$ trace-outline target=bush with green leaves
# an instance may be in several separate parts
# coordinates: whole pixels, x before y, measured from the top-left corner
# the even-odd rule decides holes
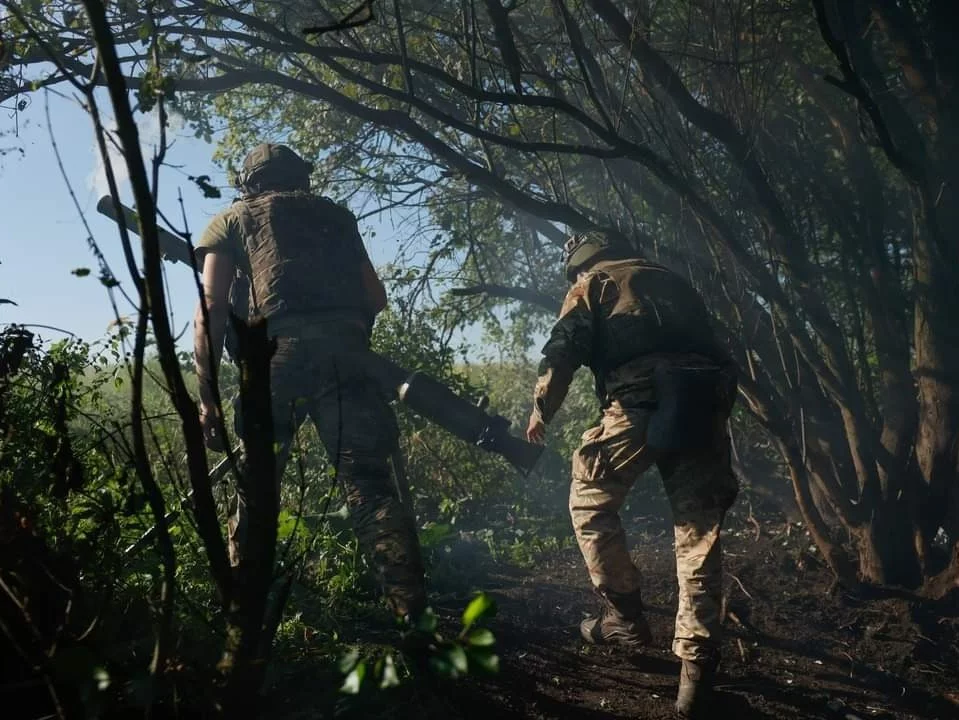
[[[427,672],[446,679],[457,679],[468,674],[496,674],[499,669],[499,657],[495,651],[495,637],[491,630],[480,626],[481,621],[496,616],[496,603],[488,594],[480,592],[472,599],[462,613],[460,630],[454,637],[446,637],[439,631],[437,616],[429,609],[405,632],[400,645],[402,664],[416,672]],[[386,689],[398,686],[400,682],[393,651],[388,651],[364,656],[359,648],[354,647],[339,659],[338,668],[343,677],[340,691],[353,696],[372,689]]]
[[[67,559],[75,602],[55,666],[64,686],[81,690],[83,706],[137,703],[150,672],[135,657],[149,657],[153,641],[151,605],[160,585],[160,557],[149,531],[156,523],[133,471],[130,398],[129,327],[121,324],[104,340],[90,344],[70,340],[46,345],[21,329],[7,328],[1,336],[0,484],[5,508],[21,513],[52,556]],[[435,576],[446,552],[465,539],[486,550],[492,560],[531,565],[537,554],[570,542],[569,528],[542,512],[545,483],[561,496],[566,472],[536,472],[525,480],[501,458],[469,445],[396,403],[402,449],[414,495],[422,542]],[[278,640],[282,645],[307,629],[303,611],[313,614],[308,625],[334,627],[380,604],[349,524],[342,491],[312,425],[302,427],[284,480],[278,529],[279,563],[298,572],[288,619],[281,624]],[[164,389],[159,363],[148,353],[144,366],[142,416],[150,465],[165,501],[176,558],[177,601],[174,622],[178,643],[171,665],[195,668],[214,661],[223,619],[191,513],[181,427]],[[408,368],[426,372],[466,399],[489,394],[491,409],[513,421],[513,432],[522,435],[535,369],[501,366],[469,367],[427,316],[386,312],[376,324],[373,347]],[[476,624],[493,610],[479,597],[464,615],[462,631],[450,638],[440,633],[431,614],[406,635],[401,655],[393,656],[388,649],[349,668],[345,687],[389,686],[422,659],[428,673],[454,678],[466,673],[496,670],[492,634]],[[560,444],[581,433],[580,397],[589,397],[580,378],[553,430]],[[233,364],[222,364],[221,386],[229,428],[236,374]],[[229,473],[213,491],[224,523],[232,479]],[[332,658],[343,652],[335,631],[323,653]],[[180,357],[189,389],[196,390],[189,356]],[[476,587],[480,576],[460,576],[458,588]],[[224,456],[210,453],[211,467]]]

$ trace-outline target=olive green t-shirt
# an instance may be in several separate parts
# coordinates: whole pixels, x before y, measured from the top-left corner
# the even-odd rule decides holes
[[[248,276],[249,272],[249,264],[242,237],[241,224],[235,207],[231,205],[220,212],[213,218],[203,233],[197,246],[199,251],[204,255],[209,252],[222,252],[227,254],[231,257],[238,268]]]

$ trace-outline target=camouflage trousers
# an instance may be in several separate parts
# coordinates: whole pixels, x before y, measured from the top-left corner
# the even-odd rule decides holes
[[[352,338],[342,332],[330,337],[279,337],[272,362],[271,379],[278,484],[288,463],[297,430],[308,417],[312,421],[335,469],[337,479],[343,481],[352,523],[362,551],[369,558],[391,608],[397,615],[418,614],[426,603],[424,571],[415,525],[410,509],[401,501],[391,474],[389,460],[398,443],[397,421],[380,388],[340,352],[366,350],[365,335]],[[231,502],[229,525],[230,564],[238,565],[243,555],[248,507],[246,499],[238,489]],[[237,416],[242,419],[242,408],[237,408]]]
[[[717,416],[714,445],[707,450],[683,454],[655,452],[645,446],[645,434],[651,411],[643,409],[626,409],[614,402],[604,413],[600,425],[587,431],[573,458],[570,511],[578,543],[595,588],[626,594],[641,589],[641,573],[630,557],[619,513],[630,489],[639,476],[655,463],[660,471],[673,514],[678,590],[678,604],[672,650],[680,658],[693,661],[718,658],[720,646],[722,575],[720,532],[725,514],[738,493],[738,482],[731,469],[728,437],[724,418]]]

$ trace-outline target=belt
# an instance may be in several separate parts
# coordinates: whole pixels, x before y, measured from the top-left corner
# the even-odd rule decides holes
[[[290,316],[282,316],[268,319],[267,323],[268,331],[271,336],[284,336],[300,338],[305,340],[325,338],[342,333],[343,330],[358,331],[368,338],[369,333],[369,325],[360,315],[331,313]]]

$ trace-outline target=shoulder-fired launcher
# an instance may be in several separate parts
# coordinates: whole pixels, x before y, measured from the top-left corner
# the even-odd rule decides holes
[[[172,263],[182,262],[187,265],[191,265],[191,253],[189,244],[181,238],[158,226],[159,248],[162,258]],[[120,224],[121,222],[116,212],[115,204],[111,195],[103,195],[97,203],[97,211]],[[140,234],[137,212],[117,202],[122,212],[122,224],[129,230],[135,233]],[[198,270],[202,270],[202,253],[196,257],[196,266]]]
[[[448,387],[425,373],[406,370],[385,356],[370,352],[355,360],[366,366],[369,376],[379,383],[390,397],[396,398],[413,411],[459,438],[490,452],[501,455],[525,476],[532,470],[543,451],[543,446],[532,444],[509,433],[510,421],[499,415],[491,415],[485,411],[485,400],[473,403],[453,393]],[[170,232],[160,229],[161,255],[169,261],[190,264],[190,248],[186,242]],[[135,211],[121,205],[122,221],[115,211],[114,202],[110,196],[103,196],[97,204],[98,211],[117,222],[121,222],[130,230],[138,233],[138,221]],[[197,257],[197,268],[202,268],[202,259]]]

